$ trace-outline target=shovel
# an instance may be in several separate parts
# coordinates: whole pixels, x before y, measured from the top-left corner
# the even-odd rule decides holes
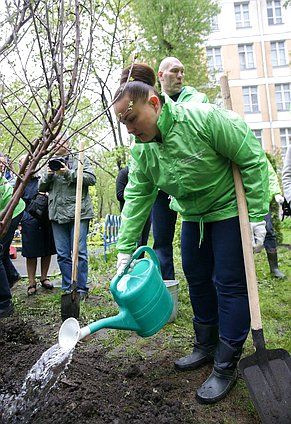
[[[71,317],[78,319],[80,312],[80,299],[79,294],[77,291],[78,260],[79,247],[80,227],[81,206],[82,196],[83,173],[84,159],[84,142],[81,141],[79,145],[79,153],[77,175],[76,198],[75,212],[74,229],[73,249],[72,258],[72,276],[71,289],[70,293],[63,294],[61,297],[61,316],[63,321]]]
[[[233,163],[233,172],[236,190],[243,250],[248,292],[251,320],[251,328],[253,343],[255,349],[255,353],[242,359],[239,364],[239,368],[246,383],[255,406],[261,419],[264,424],[291,424],[291,358],[288,352],[282,349],[266,350],[261,319],[257,284],[254,259],[252,247],[251,236],[247,205],[240,172],[237,166]]]

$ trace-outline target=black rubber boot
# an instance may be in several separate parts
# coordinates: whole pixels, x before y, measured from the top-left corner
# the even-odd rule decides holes
[[[218,329],[218,325],[212,325],[198,324],[193,321],[194,333],[195,331],[194,346],[193,353],[190,355],[181,358],[175,361],[174,365],[177,370],[182,371],[192,370],[197,368],[214,360],[214,354],[219,338]]]
[[[220,340],[215,353],[214,362],[214,367],[208,379],[197,389],[196,396],[197,400],[203,403],[211,404],[219,401],[226,396],[237,380],[237,364],[242,352],[242,348],[235,348],[222,340]]]
[[[277,249],[273,249],[271,250],[267,251],[267,255],[271,273],[272,274],[277,278],[283,278],[286,276],[279,270],[278,265]]]

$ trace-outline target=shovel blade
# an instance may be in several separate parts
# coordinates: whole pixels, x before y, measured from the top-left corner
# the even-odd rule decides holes
[[[75,290],[72,290],[71,293],[62,294],[61,299],[61,317],[63,322],[67,319],[72,317],[73,318],[78,319],[80,315],[80,297],[79,293]]]
[[[239,364],[240,370],[249,390],[252,399],[261,419],[263,424],[291,424],[291,359],[289,353],[283,349],[265,350],[264,360],[256,353],[248,357],[242,359]]]

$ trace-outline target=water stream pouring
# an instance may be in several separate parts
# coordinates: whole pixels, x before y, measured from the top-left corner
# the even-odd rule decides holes
[[[62,348],[71,349],[81,339],[103,328],[119,329],[135,331],[139,335],[143,337],[148,337],[159,331],[167,322],[173,310],[173,300],[162,278],[158,259],[154,251],[149,246],[142,246],[136,250],[132,256],[131,262],[135,260],[134,265],[130,273],[128,271],[129,265],[121,276],[115,276],[112,280],[110,286],[111,293],[119,307],[119,314],[115,316],[102,319],[81,328],[78,322],[75,318],[68,318],[62,325],[59,332],[59,344]],[[148,252],[151,258],[136,259],[144,252]]]

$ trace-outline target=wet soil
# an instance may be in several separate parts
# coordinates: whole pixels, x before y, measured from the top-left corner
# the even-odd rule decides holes
[[[98,336],[78,344],[73,354],[72,360],[51,391],[38,400],[36,410],[30,411],[29,418],[23,421],[14,416],[13,423],[42,424],[123,424],[161,424],[198,423],[202,424],[219,423],[255,424],[261,422],[250,403],[242,378],[226,399],[215,405],[201,405],[195,399],[195,390],[207,377],[212,369],[210,365],[199,370],[183,373],[176,372],[173,367],[173,359],[184,353],[166,347],[169,332],[163,330],[151,338],[141,339],[131,332],[123,344],[106,346],[105,340],[110,340],[116,330],[102,330]],[[40,325],[39,320],[28,322],[15,314],[0,321],[0,397],[18,394],[28,372],[43,353],[57,341],[57,334],[60,323]],[[138,346],[136,352],[132,349]],[[140,343],[140,339],[147,342]]]

